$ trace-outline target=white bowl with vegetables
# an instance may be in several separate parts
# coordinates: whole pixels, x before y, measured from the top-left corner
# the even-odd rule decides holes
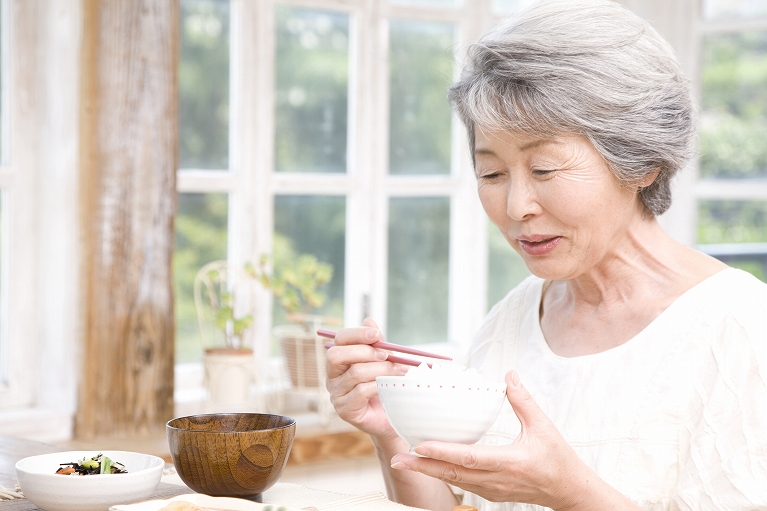
[[[160,457],[135,452],[106,450],[102,451],[71,451],[39,455],[25,458],[16,463],[15,469],[20,488],[26,498],[44,511],[106,511],[111,505],[126,504],[147,499],[159,485],[165,463]],[[69,474],[57,473],[62,467],[67,471],[70,466],[74,473]]]

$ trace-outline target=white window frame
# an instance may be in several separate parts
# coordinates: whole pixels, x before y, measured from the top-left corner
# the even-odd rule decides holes
[[[360,324],[365,312],[384,326],[386,322],[388,205],[390,197],[423,196],[442,196],[450,199],[448,334],[446,342],[458,350],[465,348],[479,326],[487,310],[487,221],[477,197],[476,184],[463,126],[453,117],[451,171],[445,176],[389,176],[388,171],[388,86],[388,20],[394,18],[455,24],[457,45],[476,38],[497,19],[490,14],[491,0],[474,0],[457,7],[421,7],[401,5],[385,0],[267,0],[256,2],[233,0],[230,4],[230,170],[180,170],[177,182],[178,193],[228,192],[229,196],[229,260],[237,265],[272,251],[274,197],[282,194],[346,196],[346,231],[344,321],[347,325]],[[274,172],[274,104],[275,6],[288,5],[350,14],[350,65],[347,173],[337,175]],[[268,354],[273,303],[267,291],[257,290],[254,327],[256,356],[263,361]]]

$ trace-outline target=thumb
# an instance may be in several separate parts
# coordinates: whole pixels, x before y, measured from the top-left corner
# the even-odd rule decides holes
[[[507,398],[521,424],[523,429],[527,429],[534,426],[542,421],[549,421],[545,414],[534,400],[532,396],[529,392],[521,383],[518,373],[514,370],[507,372],[505,380],[507,386],[506,391]]]
[[[362,325],[367,327],[371,327],[380,330],[375,322],[372,318],[368,317],[363,320]]]

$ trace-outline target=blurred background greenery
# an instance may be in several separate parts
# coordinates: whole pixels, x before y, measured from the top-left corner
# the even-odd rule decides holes
[[[183,0],[180,5],[181,9],[180,31],[181,35],[181,56],[179,64],[179,164],[181,169],[227,170],[229,158],[229,20],[229,0]]]
[[[706,178],[754,178],[767,176],[767,83],[767,33],[752,31],[743,33],[711,35],[704,38],[703,49],[702,100],[703,110],[700,121],[700,176]]]
[[[446,91],[453,78],[453,47],[455,39],[455,28],[450,24],[394,19],[390,21],[390,49],[389,53],[390,91],[389,163],[391,174],[450,174],[451,124],[451,110],[446,98]]]
[[[196,274],[201,267],[211,261],[227,259],[227,245],[228,199],[227,194],[221,193],[193,194],[179,194],[178,214],[176,220],[176,244],[173,261],[173,273],[175,286],[176,336],[176,363],[196,362],[202,359],[202,341],[198,326],[193,291],[193,285]],[[220,338],[223,344],[223,333]]]
[[[275,115],[276,121],[275,154],[275,171],[280,172],[346,173],[349,61],[349,15],[278,5],[276,11],[277,38],[276,43]]]
[[[333,267],[333,279],[327,284],[322,286],[321,291],[327,295],[326,302],[318,309],[310,312],[314,314],[343,318],[344,297],[345,239],[346,204],[345,197],[329,196],[284,195],[276,197],[274,209],[275,227],[273,247],[274,258],[278,259],[288,252],[296,254],[313,254],[320,262],[330,262]],[[286,322],[284,309],[275,301],[273,305],[272,325],[279,325]]]
[[[747,31],[706,35],[703,40],[702,67],[702,111],[700,121],[700,177],[709,180],[724,179],[751,180],[767,178],[767,31]],[[702,244],[767,243],[767,201],[751,200],[717,200],[707,199],[698,201],[698,242]],[[728,264],[746,270],[765,281],[766,254],[727,257]],[[757,5],[753,2],[741,2],[743,8],[753,10]],[[727,16],[732,11],[722,10]]]

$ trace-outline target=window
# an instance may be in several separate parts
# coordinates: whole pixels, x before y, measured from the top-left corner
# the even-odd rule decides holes
[[[708,0],[703,2],[701,54],[701,83],[702,113],[700,123],[700,180],[697,188],[698,204],[698,228],[697,237],[702,249],[730,264],[750,272],[764,281],[767,277],[767,158],[767,77],[767,9],[764,2],[748,0],[735,1]]]
[[[225,0],[183,0],[180,7],[181,18],[180,23],[181,43],[179,73],[179,157],[181,170],[198,169],[225,171],[229,168],[229,2]]]
[[[183,0],[181,4],[180,32],[181,36],[179,71],[179,139],[178,208],[176,222],[176,246],[173,260],[176,324],[176,363],[193,363],[201,361],[203,341],[198,329],[193,292],[193,284],[196,273],[205,263],[227,258],[228,248],[229,198],[229,61],[230,8],[227,0]]]
[[[500,247],[479,204],[463,128],[451,113],[445,91],[456,75],[455,54],[463,41],[476,38],[501,16],[525,6],[527,1],[494,1],[492,6],[457,0],[387,0],[375,9],[367,2],[326,0],[259,2],[227,2],[223,0],[181,0],[181,13],[179,210],[174,268],[177,298],[177,363],[200,361],[200,348],[189,281],[207,259],[225,258],[237,266],[267,253],[310,253],[334,267],[334,278],[324,289],[329,298],[318,313],[339,317],[347,324],[358,324],[366,315],[375,318],[393,341],[408,344],[469,342],[491,303],[504,295],[526,273],[511,249]],[[270,353],[271,326],[285,322],[285,314],[265,290],[257,291],[254,327],[255,347]],[[510,264],[516,273],[502,280],[494,273],[507,271]]]
[[[178,199],[178,215],[176,219],[176,235],[173,265],[175,288],[175,305],[177,322],[176,333],[176,349],[175,356],[178,363],[199,362],[204,343],[214,341],[201,338],[199,331],[193,293],[193,283],[198,270],[205,264],[212,261],[226,259],[227,251],[228,196],[224,193],[210,192],[206,193],[180,193]]]

